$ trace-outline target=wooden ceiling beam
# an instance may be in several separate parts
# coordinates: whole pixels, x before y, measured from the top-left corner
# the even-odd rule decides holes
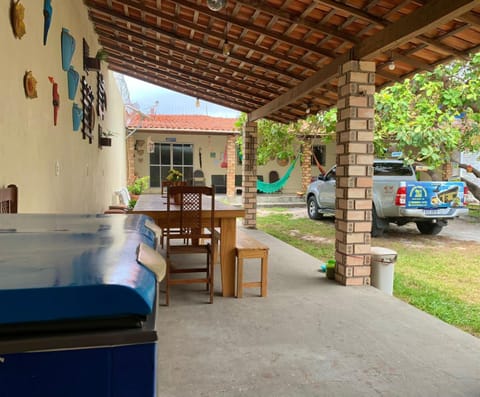
[[[95,10],[90,12],[90,18],[97,24],[110,25],[110,29],[115,30],[121,30],[121,28],[114,24],[106,21],[94,15],[94,12],[100,13],[110,18],[114,17],[125,22],[134,24],[140,27],[144,27],[141,22],[133,18],[127,17],[105,7],[96,6],[90,8]],[[219,55],[223,56],[221,49],[210,46],[204,43],[198,43],[170,32],[165,31],[156,26],[148,25],[147,28],[155,33],[163,35],[172,39],[181,41],[195,46],[199,48],[205,48]],[[291,63],[308,70],[315,71],[311,64],[297,61],[296,63],[290,60],[278,57],[271,52],[260,47],[255,47],[239,40],[235,40],[229,39],[229,42],[234,45],[238,45],[264,55]],[[246,58],[240,57],[232,53],[228,58],[234,59],[240,62],[245,62],[254,66],[260,66],[273,71],[290,79],[297,80],[297,76],[280,69],[274,68],[270,65],[263,66],[251,61]],[[210,32],[202,32],[223,42],[224,38],[223,34],[217,34]],[[132,34],[134,33],[125,29],[125,34]],[[85,0],[89,5],[93,0]],[[194,29],[193,24],[190,25],[188,29]]]
[[[324,68],[310,77],[306,79],[298,85],[290,90],[286,93],[278,97],[269,103],[258,109],[248,114],[248,121],[254,121],[263,118],[296,101],[303,97],[316,88],[326,84],[336,77],[338,72],[338,68],[350,58],[350,54],[345,54],[339,57],[333,62],[329,64]]]
[[[128,68],[127,65],[132,63],[136,65],[137,67],[157,76],[164,75],[169,76],[176,81],[182,82],[186,84],[190,83],[194,81],[198,88],[207,92],[210,90],[220,92],[224,92],[226,96],[231,95],[238,97],[243,97],[245,101],[250,103],[251,107],[260,106],[265,103],[267,99],[262,100],[249,94],[236,89],[228,88],[228,90],[219,90],[222,88],[221,84],[211,79],[206,79],[205,77],[197,75],[191,72],[186,73],[180,69],[174,67],[170,65],[157,64],[159,68],[152,65],[142,64],[140,62],[132,60],[128,60],[128,64],[126,60],[123,60],[116,58],[109,59],[109,63],[116,64]],[[166,68],[162,71],[161,67]]]
[[[252,0],[240,0],[238,3],[248,6],[256,10],[260,10],[267,14],[280,18],[294,25],[298,25],[306,27],[315,32],[335,37],[344,41],[347,41],[353,44],[357,43],[358,39],[337,29],[331,27],[324,23],[314,23],[303,17],[297,17],[288,12],[278,8],[267,6],[264,1]]]
[[[480,16],[475,15],[472,13],[468,13],[463,15],[459,18],[459,19],[474,26],[478,28],[480,28]]]
[[[284,90],[288,90],[291,86],[283,86],[275,80],[267,81],[262,79],[255,75],[247,74],[243,74],[244,77],[239,76],[232,73],[229,77],[232,83],[238,84],[241,89],[248,91],[250,86],[245,83],[245,77],[249,77],[256,81],[255,90],[266,93],[268,95],[278,95],[279,89]],[[105,49],[108,54],[110,49],[122,54],[126,51],[117,45],[121,44],[129,48],[128,53],[133,57],[141,57],[150,62],[159,62],[151,56],[134,54],[133,49],[139,53],[144,51],[144,47],[135,44],[119,37],[114,37],[112,34],[110,38],[105,34],[104,33],[100,39],[100,43]],[[189,62],[185,58],[187,52],[184,51],[178,55],[174,52],[171,53],[172,60],[178,63],[185,63]],[[203,61],[211,65],[214,65],[221,69],[229,70],[229,66],[219,62],[212,62],[212,58],[202,57]],[[198,61],[199,59],[198,54],[194,54],[196,56],[190,55],[191,59]],[[168,52],[169,48],[165,47],[157,46],[157,48]],[[195,65],[195,61],[190,61],[191,65]],[[273,88],[269,89],[270,84],[274,84]],[[231,68],[233,73],[236,68]]]
[[[336,52],[324,50],[314,45],[311,45],[301,40],[296,40],[282,34],[275,33],[268,29],[261,27],[250,22],[241,21],[235,18],[235,14],[229,16],[219,12],[210,11],[208,8],[183,0],[176,0],[177,3],[187,8],[201,12],[209,16],[210,18],[214,18],[222,21],[227,24],[237,25],[241,28],[257,34],[260,36],[268,37],[296,48],[300,48],[330,58],[336,57]],[[128,3],[131,3],[131,0],[124,0]],[[203,31],[202,29],[198,29],[197,25],[197,31]],[[155,12],[159,12],[153,9],[148,8]],[[142,6],[143,9],[148,7]]]
[[[123,67],[115,64],[113,64],[108,68],[111,70],[125,75],[134,78],[174,91],[179,92],[192,97],[202,99],[206,101],[212,102],[210,97],[207,97],[203,92],[199,91],[186,90],[182,87],[172,83],[163,81],[156,78],[150,75],[145,75],[135,71]],[[220,105],[232,108],[231,101],[224,101],[220,99],[216,99],[216,103]],[[239,102],[236,107],[237,110],[244,112],[248,112],[250,108],[244,104],[243,105]]]
[[[427,3],[412,13],[407,15],[394,23],[387,26],[380,32],[373,36],[363,41],[354,47],[354,59],[371,59],[381,54],[394,49],[406,42],[420,36],[438,26],[466,13],[475,6],[480,4],[480,0],[436,0]]]
[[[188,41],[186,39],[151,24],[146,25],[137,19],[127,16],[115,10],[97,4],[92,0],[84,0],[87,5],[90,9],[107,16],[113,18],[137,25],[137,26],[147,28],[153,32],[165,35],[174,35],[176,40]],[[281,58],[270,51],[261,47],[254,46],[245,41],[229,38],[230,44],[242,47],[260,54],[269,56],[273,58],[281,59],[286,62],[296,65],[308,70],[315,71],[310,63],[296,61],[290,58]],[[216,32],[212,30],[200,29],[199,25],[189,22],[183,21],[179,18],[175,22],[180,26],[202,33],[206,37],[215,37],[219,42],[223,42],[225,38],[224,32]],[[158,10],[152,9],[152,14],[159,18],[168,19],[170,16]],[[141,10],[147,7],[141,7],[138,3],[134,3],[130,0],[126,0],[126,2],[134,4],[137,9]],[[208,46],[213,51],[222,54],[221,49]],[[228,57],[243,61],[233,53]],[[200,46],[198,42],[190,41],[190,44]],[[295,78],[295,76],[289,74],[287,78]],[[279,73],[286,73],[281,70],[275,70]],[[205,41],[201,46],[207,47]],[[332,57],[337,56],[333,53]]]
[[[292,89],[260,108],[248,114],[248,121],[254,121],[267,116],[271,113],[275,112],[306,95],[317,87],[329,82],[337,76],[338,68],[349,59],[371,59],[383,53],[390,51],[439,25],[464,14],[480,3],[480,0],[438,0],[434,0],[386,27],[376,35],[364,40],[353,48],[350,54],[345,54]],[[325,3],[336,3],[332,1],[321,1]]]
[[[128,36],[133,37],[142,42],[147,42],[154,46],[160,46],[168,50],[173,51],[172,47],[175,48],[175,46],[166,47],[163,43],[155,39],[128,30],[117,26],[112,23],[103,20],[91,14],[90,17],[96,24],[97,30],[111,34],[115,32],[120,32]],[[224,61],[218,61],[213,57],[208,57],[204,56],[199,53],[187,50],[181,50],[193,58],[200,59],[208,63],[215,64],[235,73],[240,73],[243,75],[247,75],[244,70],[232,67]],[[281,87],[286,85],[280,80],[267,78],[259,74],[251,74],[251,76],[259,80],[267,81],[271,84]],[[296,76],[282,72],[281,75],[282,75],[292,82],[291,87],[295,81],[300,81],[300,79]],[[245,64],[251,65],[251,70],[255,70],[259,65],[247,59],[242,58],[242,62]],[[173,40],[177,40],[174,35],[169,34],[164,36]],[[214,52],[219,52],[219,50],[214,47],[209,47],[208,50]],[[181,40],[187,44],[190,42],[183,40]],[[194,44],[197,49],[199,44]],[[272,71],[276,72],[276,68]]]

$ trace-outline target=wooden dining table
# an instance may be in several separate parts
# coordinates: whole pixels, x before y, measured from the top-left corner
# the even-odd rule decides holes
[[[214,220],[215,218],[215,227],[220,228],[220,257],[222,294],[225,298],[234,296],[235,290],[235,268],[236,222],[237,218],[243,218],[246,212],[243,208],[230,205],[219,201],[215,201]],[[164,228],[169,226],[167,223],[167,199],[166,195],[158,194],[142,194],[137,201],[132,212],[143,214],[150,216],[158,226]],[[211,210],[210,201],[206,201],[202,209],[205,213],[205,225],[208,226],[208,222]],[[172,203],[170,207],[171,214],[176,214],[180,215],[180,207]],[[171,216],[170,219],[175,219]]]

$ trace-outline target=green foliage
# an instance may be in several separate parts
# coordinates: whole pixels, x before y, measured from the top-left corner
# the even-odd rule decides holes
[[[432,168],[436,168],[447,162],[454,151],[475,151],[480,149],[480,54],[476,54],[467,62],[455,61],[447,65],[442,65],[429,72],[416,75],[412,78],[384,89],[375,95],[375,129],[374,142],[375,152],[378,157],[383,157],[390,151],[402,151],[406,163],[422,162]],[[266,120],[258,120],[258,141],[257,161],[260,166],[273,158],[290,159],[298,153],[302,137],[309,135],[321,138],[324,143],[330,142],[335,134],[336,124],[336,108],[331,110],[307,117],[307,119],[286,125]],[[247,114],[242,114],[236,124],[239,129],[247,121]],[[241,137],[237,143],[241,144]]]
[[[321,139],[326,143],[331,141],[335,133],[336,123],[336,112],[333,108],[332,110],[314,115],[310,115],[307,119],[288,124],[284,124],[265,119],[262,119],[257,122],[258,144],[257,157],[257,165],[265,165],[270,160],[278,159],[287,160],[292,160],[299,153],[303,138],[307,136],[314,136]],[[241,115],[235,124],[237,128],[241,129],[247,119],[246,113]],[[242,137],[237,138],[237,144],[242,145]]]
[[[149,182],[150,178],[149,176],[145,176],[140,178],[136,178],[134,182],[131,185],[127,186],[128,191],[132,194],[136,195],[140,195],[145,190],[149,188]]]
[[[458,327],[475,335],[480,336],[480,305],[470,304],[452,296],[446,291],[433,286],[423,280],[419,280],[414,277],[400,273],[395,275],[394,285],[395,295],[410,304],[450,324]]]
[[[437,67],[434,71],[416,75],[412,78],[387,88],[376,94],[375,122],[376,126],[374,143],[377,156],[382,157],[393,145],[395,151],[402,151],[406,162],[420,161],[435,168],[450,160],[452,151],[475,150],[480,148],[479,132],[480,112],[480,55],[476,54],[469,62],[454,61],[450,64]]]
[[[468,204],[469,212],[469,216],[472,217],[476,218],[480,218],[480,206],[474,204],[470,204],[469,206]]]
[[[135,207],[137,200],[135,199],[130,199],[128,204],[128,208],[129,210],[133,210],[134,206]]]
[[[181,181],[183,177],[183,174],[179,171],[175,169],[170,169],[168,172],[166,179],[169,181]]]

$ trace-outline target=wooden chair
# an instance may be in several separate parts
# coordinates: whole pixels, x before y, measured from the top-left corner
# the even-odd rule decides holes
[[[0,188],[0,214],[9,213],[18,213],[18,189],[16,185],[11,184],[4,188]]]
[[[166,305],[169,305],[170,285],[205,283],[209,294],[209,303],[213,303],[214,269],[213,254],[215,250],[214,228],[215,194],[214,188],[203,186],[173,186],[168,188],[167,197],[167,219],[166,240],[166,260],[167,264],[166,279]],[[186,263],[179,264],[178,254],[205,254],[205,265],[193,266]],[[206,217],[206,210],[210,212]]]
[[[161,186],[161,194],[168,194],[168,189],[173,186],[186,186],[188,182],[184,181],[173,181],[163,180]],[[160,240],[160,245],[163,250],[164,248],[164,241],[166,237],[167,232],[167,228],[162,228],[162,230]]]
[[[204,171],[196,169],[193,173],[192,185],[195,186],[205,186],[205,177],[203,172]]]

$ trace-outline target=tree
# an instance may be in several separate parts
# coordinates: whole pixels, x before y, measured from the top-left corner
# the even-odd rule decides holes
[[[422,73],[404,81],[385,88],[375,95],[375,133],[374,138],[375,156],[384,157],[393,150],[401,152],[405,162],[411,164],[420,162],[433,170],[450,161],[453,152],[470,151],[479,151],[480,144],[480,53],[472,56],[468,62],[458,61],[439,66],[430,72]],[[297,122],[285,125],[265,120],[258,121],[259,148],[257,154],[259,164],[264,164],[271,158],[291,158],[296,155],[301,138],[307,135],[314,135],[322,138],[324,142],[330,141],[335,134],[336,122],[336,108]],[[246,121],[246,115],[242,115],[239,125]]]
[[[449,64],[437,67],[434,71],[418,74],[411,78],[387,88],[376,94],[375,119],[375,135],[374,142],[377,155],[381,156],[388,152],[388,148],[393,144],[396,150],[402,152],[404,160],[408,163],[421,162],[434,169],[449,161],[453,151],[477,151],[480,147],[480,53],[467,62],[455,61]]]
[[[301,120],[287,124],[280,123],[265,119],[260,119],[257,123],[258,144],[257,155],[257,165],[265,165],[268,161],[273,159],[290,160],[296,157],[304,140],[307,136],[320,138],[325,143],[330,142],[335,134],[336,118],[336,109],[331,110],[308,116],[305,120]],[[246,114],[242,113],[236,123],[238,129],[246,122]],[[238,138],[237,143],[241,145],[242,137]]]

